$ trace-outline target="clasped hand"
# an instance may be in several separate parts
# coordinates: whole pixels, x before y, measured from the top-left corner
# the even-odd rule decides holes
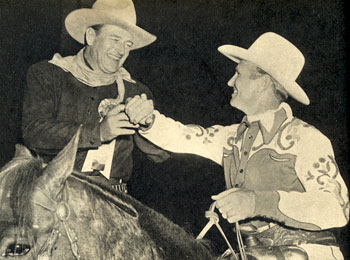
[[[228,223],[232,223],[249,218],[254,217],[255,205],[255,194],[253,191],[242,189],[236,188],[232,188],[216,195],[212,196],[212,199],[216,201],[216,206],[224,219],[227,219]]]
[[[123,135],[132,135],[135,133],[135,129],[139,128],[141,124],[141,126],[146,126],[152,123],[153,119],[152,117],[154,109],[152,100],[147,100],[146,94],[141,94],[141,96],[138,95],[132,98],[127,100],[127,105],[120,104],[115,107],[109,111],[102,121],[100,125],[100,138],[102,142],[110,141],[118,136]]]

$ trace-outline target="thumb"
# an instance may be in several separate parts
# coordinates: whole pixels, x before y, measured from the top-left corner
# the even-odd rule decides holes
[[[128,97],[126,100],[125,104],[127,105],[132,99],[131,97]]]
[[[239,190],[241,189],[239,188],[233,188],[226,190],[216,195],[211,196],[212,199],[214,200],[218,200],[223,198],[230,194]]]

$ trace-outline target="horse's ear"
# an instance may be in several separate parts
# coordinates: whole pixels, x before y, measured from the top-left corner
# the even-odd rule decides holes
[[[16,144],[15,147],[15,154],[13,159],[24,158],[33,158],[33,157],[30,151],[24,146],[20,144]]]
[[[81,129],[81,125],[76,134],[72,138],[68,144],[59,153],[46,167],[43,174],[42,178],[41,183],[52,195],[56,197],[62,189],[65,182],[68,177],[72,172],[74,167],[79,140]]]

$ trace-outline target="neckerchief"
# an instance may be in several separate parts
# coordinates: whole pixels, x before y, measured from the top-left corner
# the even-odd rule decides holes
[[[126,69],[122,67],[115,73],[109,74],[95,71],[86,65],[84,58],[84,53],[85,47],[79,51],[77,55],[63,57],[57,52],[49,62],[61,68],[65,71],[69,72],[78,80],[84,84],[93,87],[97,87],[109,85],[116,81],[118,88],[118,95],[117,99],[113,99],[113,103],[118,104],[122,102],[124,98],[125,91],[125,87],[123,81],[124,80],[134,83],[136,82],[132,80],[129,73]]]

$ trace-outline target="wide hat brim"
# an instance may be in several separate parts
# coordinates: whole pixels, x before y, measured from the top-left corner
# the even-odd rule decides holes
[[[154,42],[157,37],[143,29],[134,24],[125,21],[117,17],[110,14],[110,13],[92,9],[83,8],[74,11],[69,14],[66,18],[65,22],[65,26],[67,31],[71,36],[73,38],[80,43],[84,45],[85,37],[85,33],[87,28],[94,25],[102,24],[106,24],[115,25],[129,32],[133,37],[133,43],[132,50],[144,47]]]
[[[292,97],[299,102],[305,105],[309,105],[310,101],[307,95],[298,83],[294,81],[287,80],[281,77],[274,71],[267,67],[263,61],[258,59],[257,57],[253,55],[246,49],[237,46],[231,45],[223,45],[218,48],[218,51],[230,59],[237,63],[243,60],[249,61],[255,64],[270,75],[282,85],[291,97]]]

